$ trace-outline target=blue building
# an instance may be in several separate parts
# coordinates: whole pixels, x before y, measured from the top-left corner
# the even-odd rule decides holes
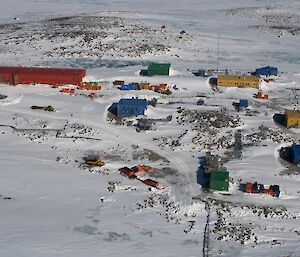
[[[197,171],[197,183],[201,185],[203,189],[204,188],[209,188],[209,173],[208,175],[205,171],[205,167],[207,164],[207,158],[204,156],[198,158],[199,160],[199,167]]]
[[[255,74],[258,75],[270,76],[272,75],[277,76],[278,74],[278,69],[275,67],[265,66],[267,67],[263,67],[258,69],[257,68]]]
[[[291,159],[292,163],[297,164],[299,164],[300,162],[300,145],[294,144],[291,147]]]
[[[147,107],[147,100],[145,99],[131,98],[133,99],[121,99],[117,105],[117,113],[116,111],[117,116],[122,117],[128,117],[133,116],[144,115],[145,111]]]
[[[279,152],[281,158],[296,165],[300,164],[300,145],[296,144],[294,144],[288,147],[282,147]]]

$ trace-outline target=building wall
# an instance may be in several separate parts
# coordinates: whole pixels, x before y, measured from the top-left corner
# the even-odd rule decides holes
[[[78,85],[82,82],[82,78],[86,75],[86,71],[83,69],[70,69],[48,68],[22,67],[0,67],[0,82],[14,85],[21,84],[69,84]]]
[[[278,75],[278,71],[276,67],[272,67],[269,66],[261,68],[260,69],[256,69],[256,74],[259,75],[263,75],[268,76],[273,75],[277,76]]]
[[[210,175],[210,180],[209,185],[210,189],[214,190],[223,191],[228,191],[229,185],[229,172],[221,172],[217,171],[215,172],[211,172]]]
[[[147,101],[143,99],[121,99],[119,103],[117,105],[117,116],[124,117],[136,116],[140,115],[144,115],[145,110],[147,106]]]
[[[147,75],[149,76],[158,75],[164,75],[168,76],[169,74],[170,64],[162,64],[156,63],[153,63],[149,64],[147,71]]]
[[[300,145],[293,144],[291,147],[291,159],[294,164],[296,164],[300,163]]]
[[[219,75],[217,79],[217,84],[218,86],[229,87],[240,87],[245,88],[247,87],[251,88],[255,88],[259,89],[260,82],[260,78],[255,76],[233,76],[223,75]]]
[[[286,124],[287,127],[299,126],[300,124],[300,112],[298,111],[289,111],[287,110],[285,114]]]

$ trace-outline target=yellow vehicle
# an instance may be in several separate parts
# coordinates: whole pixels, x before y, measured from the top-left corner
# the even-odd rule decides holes
[[[100,159],[96,160],[88,160],[87,159],[86,164],[91,165],[98,166],[100,167],[106,164],[105,163],[103,160],[98,160]]]

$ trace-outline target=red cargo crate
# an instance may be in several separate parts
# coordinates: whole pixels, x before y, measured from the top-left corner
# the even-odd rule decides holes
[[[252,187],[252,183],[248,182],[247,181],[246,186],[245,192],[248,193],[252,193],[253,191]]]
[[[121,80],[115,80],[113,83],[113,85],[119,85],[117,86],[125,84],[125,81]]]
[[[69,94],[75,94],[75,89],[69,88],[63,88],[59,91],[62,93]]]

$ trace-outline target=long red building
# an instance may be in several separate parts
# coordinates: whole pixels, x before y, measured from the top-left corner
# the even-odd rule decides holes
[[[80,85],[83,79],[86,75],[86,69],[76,69],[54,68],[47,68],[25,67],[0,67],[0,83],[15,85],[20,84],[47,84],[51,85],[60,84],[65,84]]]

